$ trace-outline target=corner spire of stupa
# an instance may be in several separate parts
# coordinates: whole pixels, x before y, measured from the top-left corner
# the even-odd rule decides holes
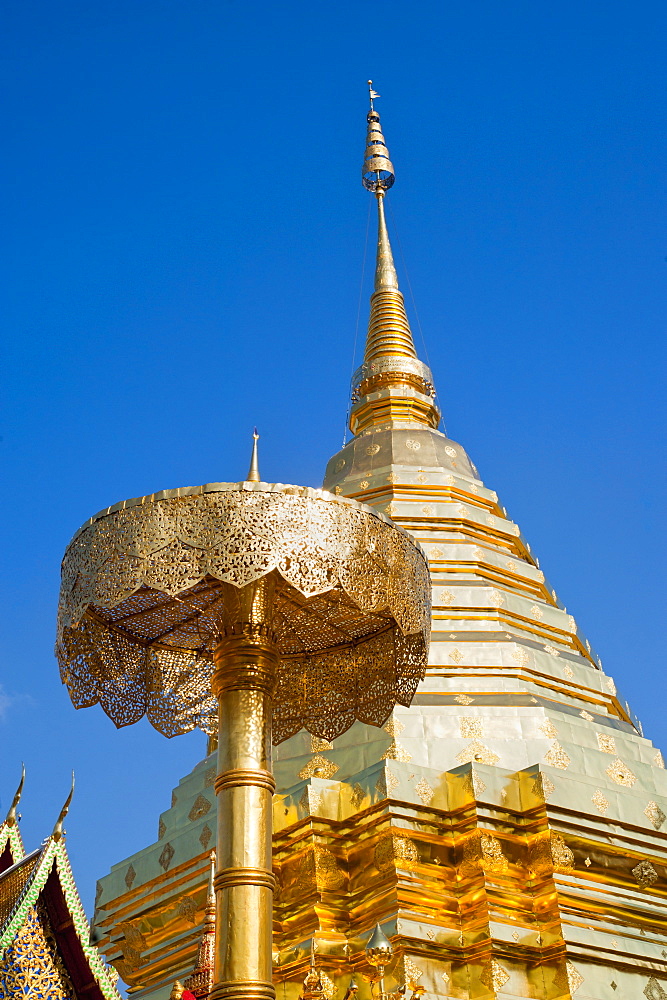
[[[398,279],[386,222],[384,200],[396,177],[374,102],[380,95],[373,90],[372,81],[368,81],[370,96],[370,109],[367,115],[367,135],[362,177],[363,186],[375,195],[378,215],[378,231],[374,287],[363,364],[353,377],[353,405],[350,426],[354,434],[390,420],[410,421],[436,428],[441,416],[434,402],[434,390],[430,371],[418,358]]]
[[[261,481],[258,462],[258,441],[260,436],[255,426],[253,434],[253,444],[250,464],[248,473],[246,478],[246,482],[259,482]]]

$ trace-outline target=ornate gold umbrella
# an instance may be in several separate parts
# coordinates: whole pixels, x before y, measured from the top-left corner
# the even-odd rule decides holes
[[[314,735],[332,740],[358,720],[381,726],[396,702],[408,706],[425,669],[430,625],[430,586],[426,559],[409,535],[364,505],[317,490],[249,481],[165,492],[115,505],[99,513],[82,527],[68,547],[63,562],[56,649],[62,677],[77,708],[99,703],[117,726],[129,725],[146,715],[155,727],[169,737],[198,726],[210,734],[218,727],[218,833],[216,985],[210,997],[267,999],[275,995],[271,980],[272,867],[271,862],[271,797],[275,787],[271,766],[271,747],[304,728]]]

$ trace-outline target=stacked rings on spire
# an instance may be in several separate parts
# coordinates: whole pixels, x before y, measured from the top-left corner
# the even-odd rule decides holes
[[[365,187],[370,191],[375,192],[379,189],[387,190],[393,185],[395,177],[394,171],[380,126],[380,116],[375,110],[371,110],[367,116],[368,127],[365,156],[362,171],[362,180]]]
[[[417,358],[416,352],[406,312],[402,293],[397,289],[388,288],[375,291],[371,298],[371,308],[364,361],[368,362],[379,357],[395,356]]]

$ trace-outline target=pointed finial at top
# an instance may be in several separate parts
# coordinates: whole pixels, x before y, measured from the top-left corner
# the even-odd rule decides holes
[[[20,801],[24,785],[25,775],[25,766],[22,761],[22,772],[20,781],[5,821],[8,826],[14,826],[17,822],[17,815],[16,811]]]
[[[368,79],[367,83],[369,88],[370,110],[373,111],[374,109],[374,100],[382,96],[373,89],[373,81]]]
[[[75,780],[74,771],[72,771],[72,778],[70,791],[66,800],[62,808],[51,835],[53,840],[58,841],[63,838],[63,823],[68,812],[73,796],[75,784]]]
[[[377,92],[372,89],[372,81],[368,81],[370,101],[370,110],[367,116],[368,125],[365,155],[362,170],[362,181],[367,190],[375,192],[378,198],[382,197],[387,190],[393,185],[395,177],[393,165],[390,160],[388,151],[381,128],[379,114],[374,108],[374,100],[380,96]]]
[[[251,460],[249,470],[246,479],[247,482],[261,482],[259,471],[258,462],[258,441],[260,436],[255,426],[253,434],[253,446]]]

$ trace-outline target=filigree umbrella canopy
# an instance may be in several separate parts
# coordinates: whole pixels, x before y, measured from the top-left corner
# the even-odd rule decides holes
[[[304,727],[313,735],[333,740],[357,720],[381,726],[396,702],[408,706],[426,666],[430,625],[430,585],[426,559],[416,542],[382,515],[356,502],[313,489],[260,483],[218,484],[161,493],[122,503],[102,511],[85,524],[70,543],[63,560],[56,651],[63,680],[77,709],[98,703],[118,727],[134,723],[145,714],[154,727],[169,737],[198,727],[211,734],[217,726],[217,703],[211,692],[213,650],[233,621],[228,587],[241,588],[271,573],[277,576],[273,623],[280,662],[273,706],[273,743],[279,743]]]

